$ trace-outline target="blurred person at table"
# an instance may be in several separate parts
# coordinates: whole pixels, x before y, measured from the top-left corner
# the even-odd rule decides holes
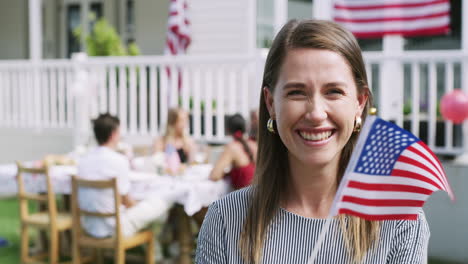
[[[158,196],[153,195],[143,200],[138,202],[132,199],[129,195],[131,186],[130,177],[130,164],[128,158],[116,151],[120,136],[120,122],[118,118],[107,113],[99,115],[97,119],[93,120],[93,128],[96,139],[99,146],[89,151],[80,161],[78,165],[78,177],[83,179],[92,180],[108,180],[112,178],[117,178],[117,187],[121,197],[122,204],[121,215],[122,231],[125,236],[129,236],[153,222],[166,213],[171,203],[171,202]],[[114,211],[114,197],[111,190],[101,190],[86,188],[79,189],[78,199],[80,208],[90,211],[105,213]],[[115,228],[115,219],[105,219],[88,216],[82,219],[85,230],[91,235],[97,237],[107,237],[112,236]]]
[[[166,130],[164,135],[156,139],[154,143],[153,152],[155,153],[164,152],[168,152],[172,153],[173,147],[176,150],[180,160],[180,162],[185,164],[190,162],[192,158],[192,154],[194,149],[194,141],[190,137],[187,132],[188,120],[188,113],[182,109],[178,108],[173,108],[168,110],[167,125]]]
[[[255,169],[255,163],[257,150],[257,146],[256,142],[245,137],[246,127],[245,119],[239,114],[236,114],[228,118],[226,127],[228,133],[232,136],[234,140],[225,146],[223,151],[215,165],[210,175],[210,180],[219,180],[225,177],[228,177],[234,189],[239,189],[250,185],[254,175]],[[225,170],[229,168],[231,169],[226,175]]]

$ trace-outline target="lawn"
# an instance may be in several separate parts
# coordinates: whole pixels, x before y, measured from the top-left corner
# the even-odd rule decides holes
[[[0,248],[0,263],[5,264],[15,264],[20,263],[19,258],[19,215],[18,204],[15,198],[0,200],[0,237],[6,238],[9,243],[8,247]]]
[[[20,263],[19,258],[19,217],[18,204],[16,198],[12,198],[8,199],[0,199],[0,237],[6,238],[9,243],[8,247],[0,248],[0,264],[16,264]],[[442,260],[431,259],[428,264],[458,264]]]

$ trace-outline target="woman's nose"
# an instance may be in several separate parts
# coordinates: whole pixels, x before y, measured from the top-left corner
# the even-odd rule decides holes
[[[306,110],[306,119],[307,119],[315,123],[321,122],[327,118],[327,114],[325,105],[323,101],[319,98],[311,98],[311,99],[307,101]]]

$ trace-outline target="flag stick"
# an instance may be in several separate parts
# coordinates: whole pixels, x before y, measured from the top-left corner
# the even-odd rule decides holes
[[[307,263],[308,264],[313,264],[315,260],[325,238],[326,232],[327,234],[329,227],[330,229],[331,220],[334,218],[330,215],[326,218],[326,222],[321,231],[317,240],[316,244],[315,244],[311,255]],[[377,110],[374,106],[369,109],[369,115],[374,116],[376,116],[377,112]],[[349,166],[348,164],[348,167],[345,173],[345,174],[348,172]],[[339,191],[338,189],[337,194],[341,193],[340,189]],[[332,210],[333,212],[336,210]]]
[[[318,252],[320,249],[325,238],[326,233],[327,233],[331,223],[331,221],[333,218],[330,214],[327,218],[325,223],[314,246],[312,253],[307,263],[308,264],[312,264],[314,263],[317,256]]]

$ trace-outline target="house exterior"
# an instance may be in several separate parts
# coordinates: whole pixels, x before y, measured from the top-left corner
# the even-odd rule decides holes
[[[124,43],[135,41],[141,49],[143,55],[162,55],[164,51],[169,5],[169,0],[19,0],[0,2],[0,17],[2,24],[0,28],[0,34],[10,37],[0,40],[3,48],[0,52],[0,60],[13,59],[27,59],[31,57],[32,45],[38,46],[42,59],[70,58],[72,53],[82,50],[82,45],[73,35],[73,31],[85,17],[103,17],[116,28]],[[271,39],[275,30],[289,17],[304,18],[312,16],[312,1],[275,1],[289,8],[274,12],[273,0],[261,0],[257,1],[247,0],[229,1],[189,0],[193,40],[188,52],[189,54],[224,53],[243,53],[267,46]],[[276,21],[275,17],[282,16],[281,21]]]
[[[118,115],[122,121],[125,139],[135,144],[147,144],[163,129],[167,107],[178,103],[192,115],[192,134],[197,140],[217,143],[224,142],[224,115],[240,112],[245,115],[258,104],[260,80],[265,55],[274,35],[287,20],[293,18],[332,19],[332,0],[189,0],[191,12],[192,40],[187,56],[176,58],[163,56],[170,0],[16,0],[0,2],[0,57],[0,147],[0,162],[10,162],[16,159],[36,159],[48,153],[63,153],[89,141],[89,119],[100,112],[108,111]],[[378,39],[359,40],[364,52],[370,84],[381,116],[393,120],[424,139],[437,154],[468,160],[468,124],[454,125],[441,119],[437,112],[437,105],[442,95],[458,87],[468,93],[468,15],[468,1],[451,0],[452,31],[446,36],[411,38],[388,36]],[[462,188],[468,184],[466,165],[445,164],[459,203],[452,205],[438,194],[426,209],[433,234],[430,246],[430,255],[466,263],[468,259],[466,248],[468,241],[466,203],[468,198]],[[84,50],[83,41],[73,37],[73,30],[91,14],[96,17],[105,17],[116,29],[125,44],[134,40],[141,49],[142,57],[90,58],[71,54]],[[174,78],[164,73],[168,70],[180,73],[183,84],[182,89],[178,89]]]

